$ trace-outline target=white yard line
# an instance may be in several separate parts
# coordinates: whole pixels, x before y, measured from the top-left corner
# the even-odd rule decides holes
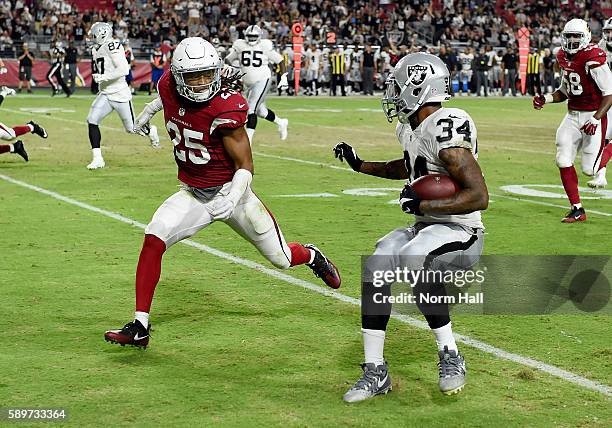
[[[523,202],[552,207],[558,208],[569,209],[569,204],[567,205],[555,204],[547,202],[529,199],[510,196],[508,195],[504,195],[489,193],[490,197],[491,196],[508,199]],[[593,214],[610,217],[612,213],[605,212],[593,210],[586,208],[586,212],[589,214]]]
[[[590,390],[595,391],[607,396],[612,396],[612,388],[607,385],[594,381],[552,365],[498,348],[465,335],[456,333],[455,336],[458,341],[499,358],[511,361],[543,372]],[[360,306],[360,300],[334,291],[270,268],[253,261],[236,256],[196,242],[192,240],[183,240],[181,243],[232,262],[260,272],[277,279],[356,306]],[[5,181],[40,193],[61,201],[110,218],[141,229],[145,229],[145,224],[113,212],[90,205],[52,191],[0,174],[0,179]],[[401,322],[423,330],[429,330],[428,325],[424,322],[406,315],[394,313],[391,316]]]

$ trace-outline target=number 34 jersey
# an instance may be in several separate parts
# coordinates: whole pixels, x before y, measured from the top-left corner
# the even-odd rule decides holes
[[[228,61],[237,58],[241,71],[244,75],[242,79],[244,84],[250,86],[256,82],[270,78],[271,74],[269,63],[276,64],[282,61],[283,57],[279,53],[274,50],[272,42],[267,39],[262,39],[253,45],[242,39],[237,39],[232,46],[233,53],[230,53]]]
[[[457,147],[469,149],[477,160],[478,155],[477,130],[472,118],[463,110],[455,108],[441,108],[428,117],[413,131],[409,124],[397,123],[396,134],[404,152],[405,166],[411,182],[422,176],[430,174],[439,174],[450,175],[439,156],[440,150]],[[480,211],[458,215],[426,214],[422,216],[415,216],[417,222],[440,223],[454,223],[476,228],[483,228]]]
[[[248,107],[245,99],[235,91],[223,88],[209,101],[202,103],[191,102],[180,96],[176,90],[176,84],[170,72],[166,71],[161,78],[158,84],[158,91],[163,105],[165,125],[174,146],[174,154],[178,169],[178,179],[189,186],[201,188],[207,188],[222,185],[232,180],[235,170],[234,162],[223,145],[222,137],[218,131],[222,128],[241,128],[246,122]]]

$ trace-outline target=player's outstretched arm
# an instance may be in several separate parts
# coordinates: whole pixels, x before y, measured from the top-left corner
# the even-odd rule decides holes
[[[471,151],[464,148],[453,147],[444,149],[439,152],[439,156],[450,175],[460,186],[461,190],[449,198],[436,200],[425,200],[421,201],[419,208],[421,212],[433,214],[463,214],[481,210],[485,210],[488,206],[489,196],[482,172]]]
[[[533,101],[533,105],[534,109],[539,110],[543,108],[544,104],[551,103],[558,103],[567,100],[567,93],[562,83],[562,86],[551,94],[539,95],[534,96]]]
[[[342,161],[346,161],[354,171],[369,175],[390,179],[400,180],[409,178],[405,165],[404,159],[400,159],[384,162],[369,162],[361,160],[354,149],[354,148],[343,142],[336,145],[333,150],[336,158]]]
[[[158,96],[151,102],[146,104],[143,110],[137,117],[134,124],[134,132],[142,135],[146,135],[149,130],[149,123],[155,114],[163,109],[162,99]]]

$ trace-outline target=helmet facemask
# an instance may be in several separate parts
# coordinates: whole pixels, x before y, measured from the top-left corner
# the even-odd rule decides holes
[[[424,89],[422,85],[426,79],[422,79],[421,75],[422,71],[414,67],[411,72],[402,88],[393,75],[390,75],[386,82],[386,89],[382,101],[383,110],[389,122],[392,122],[393,118],[397,116],[399,123],[409,123],[409,119],[422,105],[431,88],[428,84]],[[415,100],[409,104],[406,100],[406,98]]]
[[[205,67],[201,69],[184,71],[180,71],[175,67],[171,65],[171,71],[175,79],[178,93],[189,100],[196,102],[204,102],[210,100],[221,89],[221,65]]]
[[[561,36],[562,36],[562,44],[563,50],[570,54],[575,54],[582,49],[587,46],[588,42],[587,37],[584,33],[578,32],[563,32]]]

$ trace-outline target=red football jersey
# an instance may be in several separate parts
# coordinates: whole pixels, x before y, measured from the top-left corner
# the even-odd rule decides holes
[[[606,53],[595,44],[589,44],[587,47],[573,55],[568,55],[563,49],[559,49],[557,56],[557,60],[562,71],[565,86],[567,90],[568,102],[568,108],[571,110],[586,111],[595,111],[599,108],[602,98],[601,92],[594,80],[591,76],[589,70],[606,64]]]
[[[178,166],[178,179],[183,182],[194,187],[205,188],[222,185],[232,180],[235,170],[234,162],[224,148],[221,135],[216,131],[220,128],[240,128],[246,123],[248,107],[247,102],[238,92],[230,89],[222,89],[210,100],[204,103],[191,102],[179,96],[172,73],[166,70],[158,84],[158,91],[163,104],[165,123],[166,128],[173,142],[175,159]]]

